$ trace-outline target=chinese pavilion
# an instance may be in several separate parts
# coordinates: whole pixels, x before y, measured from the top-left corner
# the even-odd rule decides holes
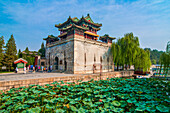
[[[69,15],[69,18],[64,23],[56,24],[55,27],[57,27],[60,32],[60,34],[56,37],[52,35],[50,35],[46,38],[43,39],[46,40],[46,52],[47,66],[53,66],[53,70],[60,71],[64,71],[70,73],[91,73],[95,70],[96,72],[100,70],[99,68],[102,68],[102,71],[108,71],[113,69],[113,65],[112,58],[110,54],[110,46],[114,38],[106,34],[107,35],[101,36],[98,41],[99,34],[98,36],[97,32],[101,29],[102,24],[96,23],[92,20],[89,14],[88,13],[86,17],[82,16],[82,18],[78,19],[77,17],[71,18]]]
[[[26,67],[27,61],[25,59],[21,58],[20,58],[16,60],[15,59],[14,64],[16,64],[18,69],[18,73],[23,72],[24,71],[24,67]]]

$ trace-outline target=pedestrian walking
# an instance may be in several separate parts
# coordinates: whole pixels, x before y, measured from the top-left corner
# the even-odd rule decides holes
[[[52,72],[52,64],[50,67],[50,72]]]
[[[26,74],[26,67],[24,67],[24,74]]]
[[[33,65],[33,73],[35,73],[35,67]]]
[[[15,72],[17,73],[18,72],[18,68],[16,66]]]

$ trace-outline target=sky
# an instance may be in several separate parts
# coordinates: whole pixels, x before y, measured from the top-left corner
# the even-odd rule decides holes
[[[140,47],[161,50],[165,51],[167,43],[170,39],[170,0],[0,0],[0,36],[4,36],[5,44],[9,39],[12,33],[13,34],[16,42],[17,48],[23,51],[27,46],[31,50],[36,50],[40,49],[41,43],[45,41],[42,40],[51,34],[57,36],[59,35],[58,29],[54,25],[65,22],[69,16],[81,18],[83,14],[84,17],[89,13],[92,19],[96,23],[102,23],[101,30],[97,33],[100,35],[108,34],[113,37],[120,38],[124,36],[124,34],[132,32],[134,33],[134,35],[139,37]]]

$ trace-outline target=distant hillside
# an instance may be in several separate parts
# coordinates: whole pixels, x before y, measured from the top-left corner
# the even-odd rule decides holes
[[[143,50],[149,50],[150,52],[150,57],[152,64],[159,64],[159,60],[161,55],[163,52],[164,51],[159,51],[155,49],[151,50],[150,48],[146,48]]]

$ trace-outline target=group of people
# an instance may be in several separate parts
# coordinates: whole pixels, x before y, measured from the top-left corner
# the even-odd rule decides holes
[[[25,74],[27,70],[32,70],[32,71],[34,74],[36,70],[37,72],[41,70],[43,72],[52,72],[52,66],[49,66],[49,70],[47,67],[43,66],[39,67],[41,66],[36,67],[38,66],[33,67],[35,66],[32,67],[30,66],[29,66],[26,68],[25,66],[23,70]],[[16,66],[15,72],[17,73],[18,72],[18,68]]]
[[[43,72],[52,72],[52,66],[49,66],[49,70],[47,67],[41,66],[42,73]],[[40,67],[38,67],[38,72],[40,69]]]

